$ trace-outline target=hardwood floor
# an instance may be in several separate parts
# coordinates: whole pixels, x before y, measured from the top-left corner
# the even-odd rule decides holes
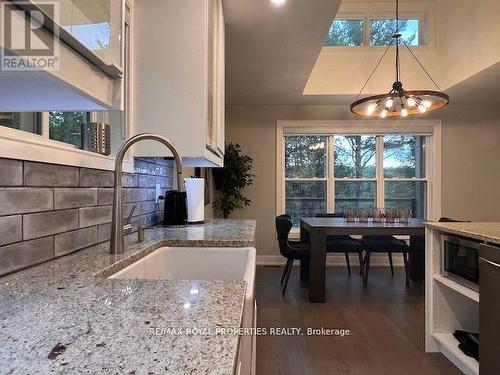
[[[301,327],[304,331],[308,328],[345,328],[351,331],[350,336],[339,337],[331,336],[257,336],[257,375],[281,374],[285,375],[304,374],[310,375],[393,374],[462,374],[459,370],[440,354],[429,354],[424,352],[424,296],[423,285],[413,283],[406,289],[403,269],[398,267],[393,278],[388,267],[371,267],[368,287],[363,287],[362,280],[354,266],[350,278],[345,267],[327,267],[326,303],[313,304],[308,302],[307,285],[299,280],[299,267],[294,267],[285,296],[281,297],[280,280],[282,267],[257,267],[256,294],[258,309],[258,326],[267,328],[276,327]]]

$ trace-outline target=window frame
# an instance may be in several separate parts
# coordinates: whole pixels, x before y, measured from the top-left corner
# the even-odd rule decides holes
[[[441,120],[412,120],[408,121],[398,120],[383,120],[365,121],[347,120],[345,121],[277,121],[276,130],[277,145],[276,150],[276,216],[285,213],[286,207],[286,198],[285,189],[286,181],[316,181],[327,180],[327,212],[334,212],[335,200],[335,181],[355,182],[370,181],[376,181],[376,199],[377,207],[382,208],[385,204],[385,182],[413,182],[424,181],[426,185],[427,220],[437,220],[441,215],[441,151],[439,146],[441,142]],[[327,176],[323,178],[304,179],[294,178],[285,178],[285,147],[284,137],[290,135],[322,135],[329,136],[328,140],[327,153],[332,151],[335,135],[376,135],[376,178],[334,178],[333,157],[327,157]],[[383,170],[383,136],[392,134],[413,135],[426,135],[426,139],[425,178],[385,178]],[[293,233],[298,233],[299,227],[293,227]]]
[[[363,45],[357,46],[331,46],[323,45],[323,48],[345,51],[379,51],[384,49],[388,46],[380,45],[371,46],[371,20],[380,19],[395,19],[393,3],[374,3],[369,5],[353,3],[344,3],[341,7],[334,20],[364,20],[364,36]],[[435,49],[435,9],[434,4],[427,2],[423,3],[405,3],[404,10],[400,10],[400,19],[417,19],[419,23],[419,45],[410,47],[416,49],[424,51],[428,50],[431,51]]]
[[[80,149],[73,145],[55,140],[49,139],[49,113],[45,111],[34,110],[42,134],[37,134],[21,130],[0,126],[0,158],[5,158],[40,162],[72,166],[109,170],[115,170],[115,154],[108,156]],[[124,78],[121,85],[123,101],[128,103],[128,112],[120,128],[119,133],[122,138],[134,133],[132,100],[133,96],[133,59],[130,58],[128,85],[128,92],[126,92]],[[133,55],[134,48],[133,37],[133,0],[125,0],[123,6],[128,13],[123,19],[123,23],[127,22],[129,35],[129,57]],[[108,111],[104,112],[90,112],[90,121],[110,123],[116,121],[115,111]],[[133,150],[130,150],[123,162],[123,171],[132,173],[134,169],[133,162]],[[113,137],[112,141],[113,151],[116,151],[118,138]]]

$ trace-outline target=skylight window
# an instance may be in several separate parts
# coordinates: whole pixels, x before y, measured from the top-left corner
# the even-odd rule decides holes
[[[364,20],[334,20],[328,32],[327,38],[324,43],[325,46],[360,46],[364,44]]]
[[[323,45],[326,46],[342,46],[346,47],[369,46],[381,46],[390,44],[393,39],[392,37],[396,30],[396,20],[389,18],[381,18],[359,17],[360,18],[345,19],[339,18],[334,20],[331,25]],[[399,30],[402,35],[402,41],[411,46],[417,46],[425,44],[421,38],[422,32],[421,27],[423,22],[418,18],[409,18],[399,20]]]
[[[396,20],[392,19],[372,19],[371,22],[370,45],[374,46],[379,45],[389,45],[393,40],[392,36],[396,29]],[[419,46],[419,19],[403,19],[399,21],[399,31],[402,35],[402,41],[410,46]]]

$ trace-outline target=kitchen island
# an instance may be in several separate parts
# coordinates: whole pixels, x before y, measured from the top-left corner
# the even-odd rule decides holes
[[[166,373],[173,374],[206,373],[231,374],[235,373],[239,336],[229,334],[217,334],[219,328],[240,328],[247,284],[243,281],[156,280],[122,280],[105,278],[163,246],[246,247],[255,245],[255,221],[237,220],[209,220],[205,225],[171,228],[160,227],[146,230],[146,241],[129,245],[125,254],[109,255],[109,243],[104,243],[4,277],[0,279],[0,332],[2,339],[0,350],[0,368],[7,373]]]
[[[458,342],[453,335],[454,330],[463,330],[469,332],[479,332],[480,292],[477,285],[451,277],[443,273],[444,252],[444,236],[451,235],[455,238],[464,240],[472,246],[477,249],[476,257],[479,253],[479,247],[484,244],[500,245],[500,223],[492,222],[445,222],[439,223],[427,222],[426,227],[426,352],[441,352],[465,374],[479,374],[479,362],[475,359],[464,354],[458,347]],[[486,286],[482,284],[481,289]]]

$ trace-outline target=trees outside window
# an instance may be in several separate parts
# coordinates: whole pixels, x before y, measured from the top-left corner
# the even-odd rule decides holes
[[[89,121],[89,112],[65,112],[55,111],[53,112],[49,112],[49,138],[55,140],[73,145],[79,148],[81,147],[81,124]]]
[[[0,112],[0,126],[8,127],[14,129],[20,130],[36,134],[41,134],[40,117],[38,113],[34,112]]]
[[[396,30],[396,20],[388,19],[375,19],[371,21],[371,36],[370,43],[372,46],[383,45],[387,45],[393,42],[393,36]],[[419,46],[419,21],[416,19],[405,19],[399,21],[399,32],[402,34],[401,41],[411,46]]]
[[[387,45],[394,41],[392,37],[396,30],[396,20],[392,19],[373,19],[369,20],[369,30],[365,30],[367,23],[364,19],[338,19],[333,21],[328,32],[323,46],[360,46],[367,45],[376,46]],[[418,19],[401,19],[399,22],[399,31],[402,35],[402,41],[410,46],[417,46],[421,44],[419,37],[420,29],[420,23]],[[365,34],[367,34],[368,40],[365,42]]]
[[[364,20],[334,20],[332,23],[327,35],[327,37],[324,43],[325,46],[360,46],[364,44]]]
[[[426,205],[425,136],[403,135],[334,135],[330,136],[310,135],[284,136],[285,182],[285,210],[292,218],[294,225],[300,225],[300,217],[312,216],[329,211],[339,211],[352,208],[410,208],[414,217],[426,218]]]
[[[324,212],[326,209],[327,195],[327,185],[326,181],[327,173],[327,163],[328,137],[312,135],[313,136],[285,136],[285,189],[286,211],[292,218],[294,225],[298,225],[301,216],[308,215],[313,215],[318,212]]]

